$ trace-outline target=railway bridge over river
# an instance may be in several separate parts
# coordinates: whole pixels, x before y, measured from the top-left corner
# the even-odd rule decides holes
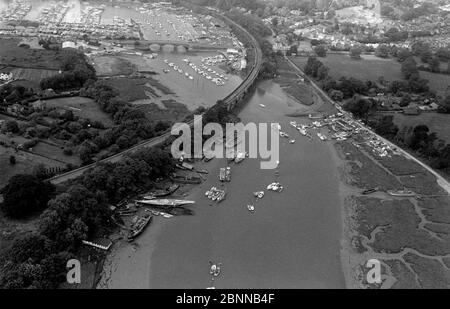
[[[221,101],[228,105],[228,110],[235,108],[238,103],[242,101],[258,77],[261,67],[263,59],[262,52],[258,43],[255,38],[242,27],[230,19],[224,16],[211,11],[210,14],[222,19],[227,23],[232,25],[247,37],[248,44],[251,46],[251,52],[254,53],[254,62],[247,76],[237,88]],[[170,131],[159,136],[143,142],[131,148],[110,157],[104,159],[98,162],[118,162],[125,154],[132,153],[144,147],[152,147],[160,145],[171,136]],[[81,176],[84,172],[96,166],[97,162],[92,164],[58,175],[50,179],[50,182],[56,185]],[[188,42],[184,42],[172,41],[172,45],[187,46],[189,47]],[[169,45],[168,41],[162,41],[162,44]],[[147,41],[157,44],[158,41]],[[193,120],[188,124],[193,125]]]

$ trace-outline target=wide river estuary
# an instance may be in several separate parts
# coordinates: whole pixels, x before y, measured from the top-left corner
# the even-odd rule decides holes
[[[197,288],[202,289],[212,286],[219,288],[344,288],[345,284],[340,260],[341,212],[337,166],[331,145],[320,141],[315,135],[312,141],[304,137],[289,125],[289,121],[308,122],[305,118],[290,119],[286,114],[303,107],[288,99],[278,84],[269,81],[260,84],[239,115],[243,122],[279,122],[283,130],[296,140],[296,144],[289,144],[288,139],[280,138],[280,164],[278,170],[261,170],[259,159],[247,159],[240,164],[232,166],[232,182],[226,184],[228,194],[226,200],[219,204],[214,204],[204,196],[204,192],[213,186],[220,186],[217,175],[220,167],[226,164],[225,159],[214,159],[205,165],[210,172],[206,181],[194,188],[186,198],[197,201],[193,208],[195,215],[165,219],[158,216],[136,241],[136,247],[124,244],[115,249],[106,262],[99,288]],[[222,264],[222,274],[212,282],[209,273],[209,260]],[[285,190],[281,193],[267,192],[266,186],[274,181],[281,182]],[[252,192],[266,190],[264,198],[255,203]],[[246,208],[246,204],[255,204],[256,212],[251,214]]]

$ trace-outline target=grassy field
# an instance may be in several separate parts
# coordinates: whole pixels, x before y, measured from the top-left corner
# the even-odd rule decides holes
[[[35,69],[20,68],[16,68],[11,70],[12,75],[13,73],[13,78],[19,80],[26,80],[31,82],[40,83],[41,80],[55,75],[59,72],[55,70]]]
[[[190,114],[190,112],[185,105],[178,102],[174,100],[162,100],[161,103],[163,106],[163,108],[154,103],[146,104],[141,105],[140,108],[145,112],[148,119],[154,121],[160,121],[158,120],[165,121],[174,122],[182,120],[188,115]]]
[[[137,72],[136,66],[132,63],[126,60],[119,57],[107,56],[97,56],[93,58],[94,66],[98,76],[107,76],[126,75],[130,75]]]
[[[298,72],[288,63],[282,58],[277,59],[277,64],[279,76],[275,80],[283,89],[287,94],[300,103],[308,106],[314,103],[312,94],[309,86],[299,81]]]
[[[11,148],[6,148],[0,145],[0,164],[2,172],[0,175],[0,188],[4,187],[12,176],[23,173],[31,173],[34,167],[40,164],[42,164],[48,167],[58,167],[63,168],[67,165],[59,162],[26,152],[20,151],[16,152]],[[9,157],[12,155],[16,157],[16,164],[12,166],[9,162]]]
[[[159,90],[163,95],[173,94],[170,89],[169,89],[160,83],[156,80],[151,78],[116,78],[107,80],[107,83],[119,91],[119,95],[124,101],[131,102],[139,100],[150,99],[153,97],[161,97],[156,90]]]
[[[431,113],[422,113],[417,116],[410,116],[402,114],[394,114],[394,123],[400,128],[404,126],[411,126],[413,127],[422,124],[427,125],[431,132],[436,132],[439,138],[442,139],[448,143],[450,143],[450,115],[446,114],[435,113],[429,112]]]
[[[102,111],[97,103],[91,99],[87,98],[79,97],[70,97],[68,98],[61,98],[46,100],[47,107],[51,107],[70,108],[76,116],[89,119],[93,121],[97,120],[103,123],[105,127],[109,127],[113,126],[113,122],[109,115]]]
[[[380,76],[389,81],[402,79],[401,70],[401,64],[392,59],[384,59],[369,55],[363,55],[363,60],[355,60],[344,54],[330,54],[323,58],[317,58],[328,67],[330,68],[330,74],[333,78],[338,79],[343,76],[352,77],[363,80],[377,80]],[[420,72],[422,77],[429,80],[429,85],[431,89],[442,95],[450,84],[450,75],[437,74],[426,72]],[[306,67],[307,57],[297,57],[291,59],[302,68]]]
[[[59,52],[41,49],[33,49],[17,46],[21,41],[18,39],[0,39],[0,66],[10,66],[28,68],[48,69],[53,70],[59,70],[61,66],[61,57]]]

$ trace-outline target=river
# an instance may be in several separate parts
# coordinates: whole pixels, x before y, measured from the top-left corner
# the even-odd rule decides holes
[[[219,205],[213,204],[203,195],[212,185],[218,186],[218,169],[226,164],[224,159],[216,159],[205,165],[211,173],[205,182],[193,189],[187,198],[197,202],[192,208],[195,212],[194,216],[165,219],[158,217],[136,242],[136,248],[124,243],[115,249],[105,264],[105,273],[98,287],[105,288],[204,288],[213,285],[217,288],[344,288],[345,284],[340,261],[341,211],[337,170],[330,144],[321,142],[315,137],[312,141],[301,136],[288,124],[292,119],[284,116],[288,113],[302,109],[300,105],[287,98],[278,84],[269,81],[258,85],[262,91],[256,91],[239,115],[243,122],[279,122],[284,130],[297,140],[295,144],[289,144],[287,139],[280,139],[280,156],[279,177],[274,170],[261,170],[258,159],[247,159],[239,165],[232,167],[233,180],[226,185],[228,193],[227,199]],[[267,192],[264,198],[256,203],[256,212],[252,214],[246,209],[246,205],[254,202],[252,192],[262,190],[273,181],[280,181],[286,189],[281,193]],[[222,264],[222,274],[212,283],[209,273],[209,260]]]

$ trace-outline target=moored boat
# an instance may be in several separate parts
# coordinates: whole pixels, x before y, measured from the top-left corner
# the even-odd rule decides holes
[[[153,199],[151,200],[138,200],[137,202],[141,204],[156,206],[180,206],[193,204],[196,202],[194,201],[187,200],[171,199]]]
[[[388,190],[387,193],[392,196],[401,197],[411,197],[416,195],[413,191],[406,189],[402,189],[404,190]]]
[[[148,214],[145,215],[137,220],[132,226],[128,236],[128,240],[131,241],[142,233],[145,228],[151,221],[153,217],[152,215]]]

